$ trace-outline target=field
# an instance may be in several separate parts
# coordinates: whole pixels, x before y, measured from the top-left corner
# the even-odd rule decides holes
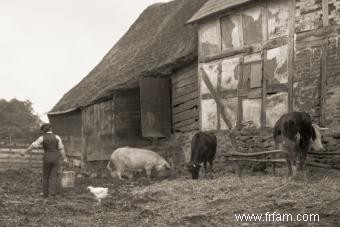
[[[318,169],[311,169],[309,173],[310,179],[308,185],[298,180],[293,182],[286,182],[282,168],[277,176],[264,173],[245,173],[241,181],[232,172],[216,173],[206,179],[194,181],[186,175],[164,180],[155,179],[151,185],[147,184],[144,176],[121,182],[106,175],[95,178],[85,177],[77,178],[76,187],[71,189],[63,189],[61,194],[55,198],[44,199],[40,195],[40,173],[29,170],[10,170],[0,173],[0,226],[339,226],[340,220],[340,172]],[[319,214],[319,221],[303,222],[284,220],[279,221],[280,216],[272,216],[272,220],[264,222],[237,222],[234,214],[265,214],[266,212],[280,214],[290,214],[294,216],[298,214]],[[88,185],[109,187],[109,196],[98,206],[95,200],[86,189]]]

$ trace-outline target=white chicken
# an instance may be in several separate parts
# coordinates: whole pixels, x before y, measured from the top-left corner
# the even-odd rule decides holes
[[[88,186],[87,189],[95,196],[98,201],[98,204],[100,204],[102,199],[106,198],[108,195],[108,188],[100,187],[96,187]]]

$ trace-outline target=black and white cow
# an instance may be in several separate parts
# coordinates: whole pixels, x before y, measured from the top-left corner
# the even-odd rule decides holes
[[[322,144],[321,139],[321,135],[320,130],[325,130],[312,123],[310,115],[306,113],[302,112],[291,112],[293,113],[288,113],[281,116],[274,126],[273,131],[273,135],[275,143],[281,149],[287,152],[288,156],[289,176],[292,177],[292,170],[291,165],[296,165],[297,169],[302,172],[305,180],[307,179],[305,168],[306,161],[307,155],[309,150],[312,149],[316,151],[323,151],[325,150]]]
[[[187,165],[189,171],[192,175],[192,179],[198,179],[199,175],[199,171],[202,163],[204,164],[205,176],[206,178],[207,170],[207,163],[208,161],[210,165],[210,169],[212,172],[213,165],[213,161],[215,157],[217,145],[217,140],[216,136],[212,133],[208,132],[197,132],[193,137],[191,143],[191,156],[190,161]]]

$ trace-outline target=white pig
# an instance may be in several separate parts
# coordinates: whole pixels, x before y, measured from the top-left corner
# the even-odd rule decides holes
[[[118,178],[122,181],[122,172],[132,170],[134,171],[139,170],[146,170],[147,179],[150,183],[150,178],[151,170],[154,169],[157,171],[165,170],[166,169],[170,169],[170,165],[166,160],[156,153],[150,150],[137,148],[126,147],[122,147],[117,149],[113,152],[109,161],[107,165],[108,170],[112,173],[111,163],[113,163],[115,167]]]

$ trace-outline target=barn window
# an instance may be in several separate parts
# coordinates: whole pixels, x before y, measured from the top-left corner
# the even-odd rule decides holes
[[[262,87],[262,63],[260,62],[254,62],[250,63],[247,63],[243,65],[243,70],[242,87],[244,90],[245,91],[249,91],[249,89]]]
[[[257,88],[262,87],[262,63],[251,63],[251,65],[250,70],[251,68],[250,77],[250,88]]]

